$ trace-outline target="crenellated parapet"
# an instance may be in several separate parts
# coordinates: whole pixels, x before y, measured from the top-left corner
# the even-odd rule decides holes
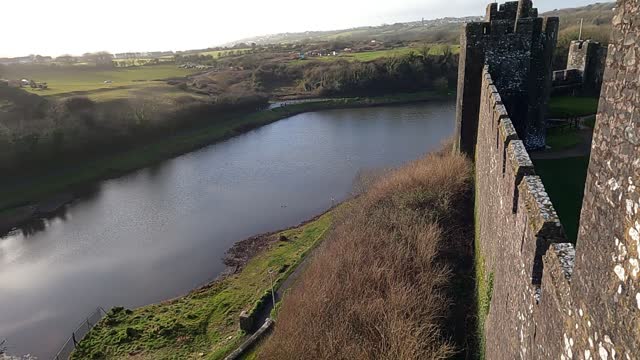
[[[551,201],[522,141],[517,132],[503,102],[501,93],[495,85],[489,67],[485,66],[482,77],[475,163],[476,171],[476,218],[478,254],[484,261],[484,274],[492,274],[494,286],[490,309],[485,324],[486,351],[490,358],[507,359],[520,358],[543,358],[562,352],[561,336],[564,326],[561,314],[571,301],[569,296],[570,282],[573,271],[575,252],[572,244],[567,241],[563,228]],[[543,334],[556,334],[556,339],[540,347],[535,338],[544,339]],[[553,320],[548,320],[546,316],[555,316]]]
[[[559,23],[558,18],[540,18],[530,0],[521,0],[517,2],[508,2],[501,5],[491,4],[487,7],[487,14],[484,22],[474,22],[465,24],[461,38],[461,49],[459,70],[458,105],[456,117],[458,146],[463,152],[473,155],[475,141],[477,134],[478,100],[479,96],[482,68],[487,65],[517,131],[528,149],[540,148],[545,146],[545,115],[549,97],[551,82],[551,60],[556,43]]]
[[[636,359],[640,353],[640,95],[640,21],[640,3],[635,0],[619,0],[613,23],[613,37],[610,45],[594,136],[576,247],[567,241],[562,225],[525,146],[528,132],[522,132],[511,103],[513,94],[504,74],[514,70],[509,66],[491,63],[500,58],[491,54],[502,50],[490,46],[492,33],[500,29],[495,41],[502,42],[512,34],[508,31],[513,14],[525,14],[532,15],[536,11],[527,4],[517,7],[509,3],[502,7],[491,4],[487,10],[488,22],[476,23],[466,28],[463,45],[479,40],[482,47],[469,46],[470,51],[461,62],[470,60],[473,51],[482,50],[484,62],[476,83],[464,83],[470,79],[468,69],[475,69],[476,64],[466,64],[459,85],[467,95],[458,98],[458,113],[470,117],[469,104],[477,105],[473,151],[475,162],[476,254],[484,276],[476,281],[493,284],[489,309],[483,328],[486,341],[486,357],[492,359]],[[522,26],[519,31],[536,31],[536,25],[530,28]]]

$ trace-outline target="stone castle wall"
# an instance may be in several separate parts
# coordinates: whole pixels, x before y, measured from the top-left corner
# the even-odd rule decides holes
[[[561,351],[561,335],[555,335],[563,326],[546,320],[546,316],[560,319],[559,307],[544,301],[547,297],[543,290],[543,283],[549,282],[545,277],[547,269],[556,269],[561,281],[570,274],[570,267],[563,268],[562,262],[571,265],[573,261],[573,246],[566,241],[563,229],[525,148],[515,129],[487,68],[485,68],[482,79],[479,124],[476,151],[476,221],[479,258],[483,258],[485,274],[493,277],[493,294],[489,311],[485,324],[486,353],[488,359],[543,358]],[[552,245],[562,250],[562,257],[544,256]]]
[[[569,88],[580,90],[583,95],[599,95],[603,80],[607,50],[597,42],[590,40],[575,40],[570,43],[567,61],[566,70],[554,71],[554,75],[553,83],[555,87],[561,87],[567,85],[573,85]],[[577,74],[577,76],[562,76],[568,72]]]
[[[492,297],[484,326],[486,359],[640,359],[640,215],[640,83],[640,22],[636,21],[640,15],[640,2],[636,0],[619,0],[613,26],[613,38],[610,46],[596,126],[582,212],[577,248],[567,242],[560,222],[531,161],[494,78],[496,70],[487,65],[482,70],[478,93],[477,135],[475,144],[477,255],[487,277],[478,281],[493,279]]]
[[[473,22],[465,25],[461,38],[461,46],[456,121],[459,140],[458,148],[472,156],[476,140],[481,77],[483,66],[488,65],[494,77],[494,83],[499,90],[517,131],[521,134],[526,148],[541,148],[545,146],[545,112],[550,92],[552,55],[557,41],[558,27],[558,18],[540,18],[530,0],[522,0],[503,3],[500,7],[495,3],[488,5],[485,22]]]

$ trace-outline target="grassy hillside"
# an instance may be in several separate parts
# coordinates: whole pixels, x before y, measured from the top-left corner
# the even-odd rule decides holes
[[[432,154],[382,176],[365,192],[335,215],[334,228],[296,285],[284,299],[278,313],[274,333],[257,352],[258,359],[444,359],[459,354],[461,358],[471,358],[475,351],[468,314],[472,313],[473,296],[462,289],[473,291],[473,284],[461,283],[461,274],[470,269],[473,233],[470,226],[471,163],[460,155]]]
[[[375,39],[381,41],[423,41],[431,43],[457,43],[460,26],[459,19],[453,19],[446,20],[434,20],[428,21],[423,25],[421,21],[402,23],[397,23],[392,25],[372,26],[330,31],[311,31],[296,33],[284,33],[255,37],[241,40],[237,42],[249,43],[254,42],[260,45],[265,44],[291,43],[304,42],[333,41],[343,41],[347,42],[360,41],[365,41]],[[465,20],[478,20],[480,17],[470,17]]]
[[[270,289],[269,269],[275,271],[276,286],[283,281],[307,253],[322,239],[332,222],[332,214],[328,213],[313,221],[298,227],[267,236],[264,248],[237,273],[192,292],[186,296],[133,310],[115,308],[97,325],[81,343],[71,359],[129,359],[131,355],[138,359],[221,359],[243,340],[245,334],[239,330],[238,319],[241,311],[252,309]],[[279,241],[280,236],[285,236],[288,241]]]
[[[431,20],[424,22],[418,21],[388,25],[363,27],[339,30],[276,34],[244,39],[238,42],[265,44],[327,41],[360,41],[376,39],[382,41],[419,41],[457,44],[459,41],[460,21],[478,21],[483,14],[479,13],[477,17],[458,18]],[[542,13],[541,16],[557,16],[561,17],[560,30],[564,33],[573,33],[580,19],[584,18],[585,33],[599,39],[603,37],[608,38],[608,28],[611,21],[614,2],[606,2],[575,8],[560,9]]]

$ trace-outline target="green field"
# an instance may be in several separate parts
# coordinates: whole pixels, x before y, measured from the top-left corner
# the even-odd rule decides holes
[[[555,96],[550,98],[549,107],[549,116],[552,118],[564,118],[577,117],[595,114],[597,111],[599,98],[593,97],[584,97],[562,96]]]
[[[564,129],[556,128],[547,130],[546,144],[553,150],[559,150],[568,149],[574,147],[582,142],[583,140],[579,133],[577,129],[570,128]]]
[[[200,52],[199,55],[210,55],[215,58],[220,58],[222,57],[229,56],[229,52],[232,51],[237,55],[239,54],[243,54],[251,50],[250,48],[242,48],[240,49],[217,50],[213,51]]]
[[[239,329],[238,318],[241,311],[251,309],[270,290],[269,270],[276,270],[276,284],[282,282],[311,249],[323,238],[332,221],[332,213],[327,213],[317,219],[299,227],[273,235],[271,244],[267,249],[250,260],[240,273],[176,299],[131,310],[120,309],[112,310],[89,334],[80,344],[72,358],[77,359],[90,359],[107,358],[111,359],[128,358],[133,352],[137,359],[185,359],[190,358],[221,359],[243,341],[244,335]],[[277,241],[281,234],[287,237],[288,241]]]
[[[534,163],[537,173],[542,179],[546,190],[554,206],[563,225],[569,241],[575,243],[577,238],[579,220],[582,203],[584,188],[589,160],[589,156],[547,160],[535,160]]]
[[[101,69],[90,66],[34,66],[19,65],[13,66],[7,66],[3,77],[10,79],[32,79],[37,82],[47,82],[49,89],[44,90],[25,88],[26,90],[43,96],[58,95],[76,92],[92,91],[103,89],[138,86],[146,82],[176,77],[182,77],[194,73],[195,69],[181,69],[172,64],[122,68]],[[112,84],[105,84],[104,81],[112,81]]]
[[[363,62],[375,60],[381,58],[406,55],[412,52],[419,54],[422,49],[418,47],[401,47],[403,48],[390,49],[386,50],[370,51],[350,53],[341,53],[337,56],[308,57],[306,60],[295,60],[294,63],[302,63],[309,60],[330,61],[335,61],[340,59],[354,61],[359,61]],[[447,45],[436,44],[428,46],[430,55],[442,55]],[[450,45],[450,50],[455,54],[459,53],[460,49],[459,45]]]

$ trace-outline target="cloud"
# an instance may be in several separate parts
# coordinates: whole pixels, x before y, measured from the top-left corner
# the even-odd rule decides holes
[[[71,0],[3,0],[3,19],[0,23],[0,33],[4,34],[0,56],[15,56],[36,53],[46,55],[59,55],[64,53],[81,54],[85,52],[105,50],[115,52],[127,51],[178,50],[202,48],[232,41],[246,37],[273,33],[312,30],[328,30],[370,25],[454,16],[482,15],[488,0],[403,0],[399,1],[375,0],[325,0],[321,2],[305,2],[297,0],[245,0],[240,7],[238,2],[197,0],[184,0],[177,2],[146,0],[113,0],[106,2]],[[534,2],[543,12],[559,6],[556,0],[539,0]],[[567,7],[589,4],[592,0],[564,0],[561,7]]]

